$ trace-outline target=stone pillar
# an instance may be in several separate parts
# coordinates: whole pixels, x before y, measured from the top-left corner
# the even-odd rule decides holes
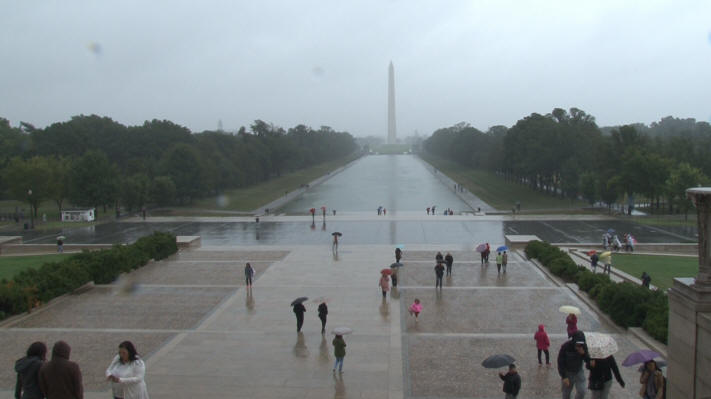
[[[696,278],[676,278],[669,292],[669,309],[668,370],[668,397],[673,399],[702,398],[711,396],[711,350],[708,345],[711,339],[711,188],[693,188],[687,190],[687,194],[697,207],[699,246],[699,271]]]

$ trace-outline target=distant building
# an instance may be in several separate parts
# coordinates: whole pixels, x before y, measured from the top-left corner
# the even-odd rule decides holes
[[[89,209],[71,209],[62,211],[62,216],[61,220],[64,222],[89,222],[95,220],[95,208],[91,208]]]

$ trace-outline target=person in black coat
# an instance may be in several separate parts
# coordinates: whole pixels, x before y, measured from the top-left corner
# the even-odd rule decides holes
[[[318,316],[321,321],[322,327],[321,333],[324,334],[325,332],[325,327],[327,320],[328,308],[325,302],[322,302],[318,307]]]
[[[446,264],[446,274],[449,276],[451,276],[452,269],[453,263],[453,256],[448,252],[444,259]]]
[[[41,367],[44,363],[46,359],[47,348],[45,344],[41,342],[33,342],[27,350],[26,356],[16,361],[15,366],[15,370],[17,373],[17,379],[15,391],[15,399],[40,399],[45,397],[41,390],[39,385],[38,374]]]
[[[303,304],[302,303],[298,303],[293,305],[293,312],[295,313],[297,321],[297,332],[300,332],[303,325],[304,317],[304,313],[306,310]]]
[[[400,248],[396,248],[395,251],[395,258],[397,263],[399,263],[402,257],[402,250]]]
[[[576,391],[575,399],[580,399],[584,398],[586,390],[586,379],[583,364],[590,361],[586,346],[584,333],[581,331],[575,331],[572,335],[570,340],[566,341],[561,347],[557,359],[558,367],[558,371],[562,381],[562,399],[569,399],[574,387]]]
[[[499,376],[504,382],[503,387],[503,391],[506,395],[505,396],[506,399],[515,399],[520,391],[521,385],[521,380],[520,376],[517,372],[515,364],[510,364],[508,373],[504,374],[499,372]]]
[[[615,360],[613,355],[603,359],[591,359],[589,363],[585,366],[590,370],[588,387],[591,391],[593,399],[607,399],[612,385],[612,378],[613,372],[616,379],[622,388],[625,388],[625,383],[622,378]]]
[[[444,273],[445,268],[441,262],[438,262],[434,268],[434,269],[436,276],[436,287],[442,288],[442,280]]]

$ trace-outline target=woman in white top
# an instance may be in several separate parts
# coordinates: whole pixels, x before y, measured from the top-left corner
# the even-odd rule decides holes
[[[129,341],[124,341],[119,346],[118,356],[117,354],[106,371],[107,380],[112,381],[112,391],[115,399],[149,399],[146,385],[144,381],[145,371],[145,364],[138,356],[134,345]]]

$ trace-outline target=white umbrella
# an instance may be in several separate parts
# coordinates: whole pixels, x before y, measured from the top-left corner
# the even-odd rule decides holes
[[[592,332],[586,332],[584,335],[590,358],[604,359],[612,355],[618,351],[618,347],[616,342],[613,337],[607,334]]]
[[[347,327],[337,327],[333,329],[332,333],[335,335],[345,335],[350,334],[352,333],[352,329]]]
[[[581,310],[577,307],[569,305],[564,305],[559,308],[559,312],[566,314],[571,314],[579,315],[581,314]]]

